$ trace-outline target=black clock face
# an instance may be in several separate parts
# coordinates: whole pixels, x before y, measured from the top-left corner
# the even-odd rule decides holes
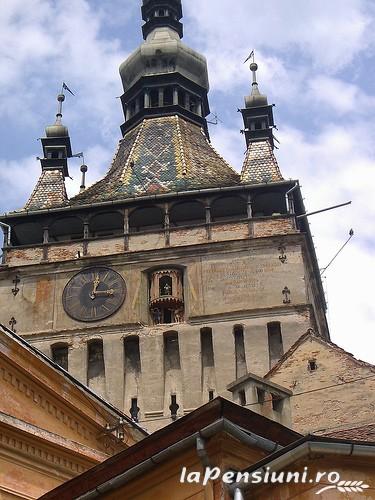
[[[92,322],[101,320],[115,313],[120,307],[124,301],[126,296],[126,285],[124,280],[120,274],[111,269],[103,267],[94,267],[83,270],[72,278],[67,284],[63,293],[63,305],[65,310],[68,315],[77,320],[87,322]]]

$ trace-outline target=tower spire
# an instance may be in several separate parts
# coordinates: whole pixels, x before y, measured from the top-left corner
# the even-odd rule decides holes
[[[208,99],[209,84],[206,59],[200,54],[183,44],[181,40],[183,33],[181,21],[182,15],[182,9],[181,0],[143,0],[142,9],[142,17],[145,22],[142,28],[145,41],[127,59],[119,68],[124,90],[121,100],[125,117],[125,121],[121,128],[124,135],[146,118],[162,117],[175,115],[179,115],[201,126],[208,137],[208,128],[206,118],[210,113]]]
[[[260,92],[257,80],[258,65],[255,61],[254,50],[250,56],[253,60],[250,65],[250,70],[252,73],[252,83],[250,95],[245,97],[245,108],[240,110],[243,116],[244,122],[244,130],[247,146],[252,142],[260,140],[268,139],[273,149],[274,147],[274,140],[272,130],[274,126],[273,109],[273,105],[269,105],[268,102],[267,96]]]
[[[269,182],[282,180],[282,176],[275,156],[273,152],[274,146],[273,126],[274,128],[273,105],[268,104],[267,96],[260,92],[257,80],[258,65],[255,61],[254,50],[245,62],[252,58],[250,69],[252,73],[251,94],[245,97],[245,108],[240,110],[242,114],[244,122],[244,131],[247,147],[247,151],[241,174],[241,181],[245,183],[252,183]]]
[[[182,17],[182,9],[181,0],[143,0],[142,11],[142,17],[145,22],[142,29],[144,39],[146,40],[148,35],[157,27],[168,27],[177,32],[181,39],[183,36],[183,26],[180,21]]]

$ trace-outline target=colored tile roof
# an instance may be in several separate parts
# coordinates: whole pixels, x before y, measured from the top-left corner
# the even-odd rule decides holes
[[[240,176],[215,150],[209,142],[200,127],[176,115],[146,119],[135,128],[128,132],[120,142],[110,169],[104,178],[86,190],[70,200],[71,205],[76,205],[116,200],[137,196],[183,190],[236,185],[240,183]]]
[[[64,176],[62,170],[55,169],[53,170],[43,170],[34,190],[24,208],[26,210],[35,210],[59,206],[63,206],[68,203],[68,199],[65,185]]]
[[[260,141],[251,142],[249,145],[244,162],[241,175],[241,182],[253,184],[259,183],[272,182],[283,180],[278,164],[269,140],[258,140]]]

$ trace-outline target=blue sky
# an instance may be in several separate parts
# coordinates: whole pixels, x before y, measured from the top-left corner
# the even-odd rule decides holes
[[[185,37],[184,42],[207,56],[211,84],[210,107],[220,118],[219,125],[210,127],[212,140],[219,152],[239,171],[245,150],[244,138],[240,135],[241,117],[237,112],[250,88],[250,72],[242,62],[253,48],[259,65],[258,81],[261,89],[276,106],[277,137],[281,143],[277,156],[284,178],[300,178],[307,208],[311,211],[351,200],[351,207],[311,217],[311,227],[321,267],[325,266],[347,238],[350,228],[354,229],[355,237],[326,274],[324,282],[327,292],[332,340],[359,357],[375,363],[374,253],[375,117],[375,96],[373,83],[375,76],[375,3],[364,0],[269,0],[265,2],[241,0],[183,0]],[[119,97],[122,92],[118,69],[120,64],[141,41],[140,0],[1,0],[0,21],[0,213],[18,208],[25,203],[39,175],[41,165],[34,159],[42,152],[38,138],[43,135],[45,126],[53,123],[56,110],[56,95],[63,80],[72,88],[77,97],[68,96],[65,104],[63,122],[69,127],[74,152],[85,151],[89,184],[101,177],[108,168],[120,135],[119,127],[123,119]],[[79,184],[79,160],[71,160],[70,171],[73,180],[67,183],[70,194],[77,193]]]

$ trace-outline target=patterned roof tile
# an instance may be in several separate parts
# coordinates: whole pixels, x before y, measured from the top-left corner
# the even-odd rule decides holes
[[[68,203],[68,199],[65,184],[64,173],[59,169],[52,170],[43,170],[34,190],[24,208],[26,210],[36,210],[66,205]]]
[[[283,180],[278,164],[269,140],[259,140],[261,141],[251,142],[248,148],[242,170],[241,177],[241,182],[251,184],[280,181]]]
[[[142,123],[132,130],[120,141],[119,146],[110,169],[104,178],[86,190],[70,200],[71,205],[117,200],[135,196],[209,187],[229,186],[239,184],[240,176],[215,150],[209,142],[200,127],[177,116],[171,116],[145,119]]]

